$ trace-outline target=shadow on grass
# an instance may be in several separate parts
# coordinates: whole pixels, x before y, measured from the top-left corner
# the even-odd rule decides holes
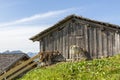
[[[120,74],[120,68],[119,68],[109,71],[108,75],[109,74]]]

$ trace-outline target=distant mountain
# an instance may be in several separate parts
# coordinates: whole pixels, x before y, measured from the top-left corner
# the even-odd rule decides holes
[[[5,51],[1,53],[4,54],[14,54],[23,53],[25,52],[23,52],[19,50],[12,51],[8,50]],[[36,55],[38,53],[36,52],[37,53],[33,52],[29,52],[27,53],[26,54],[30,57],[32,57]]]
[[[17,51],[12,51],[9,53],[25,53],[19,50],[15,50]]]
[[[3,52],[2,53],[6,54],[11,52],[9,50],[7,50]]]
[[[21,53],[25,53],[19,50],[11,51],[7,50],[1,53],[6,54],[14,54]]]
[[[31,57],[35,56],[37,53],[33,52],[35,53],[31,52],[28,52],[27,55]]]

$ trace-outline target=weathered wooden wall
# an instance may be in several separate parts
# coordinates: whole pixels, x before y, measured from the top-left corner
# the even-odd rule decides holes
[[[104,57],[111,56],[120,52],[120,34],[118,30],[117,29],[102,25],[93,23],[94,22],[89,22],[76,19],[72,20],[70,20],[59,26],[57,28],[54,32],[49,33],[47,36],[43,37],[40,41],[40,50],[43,51],[53,51],[57,50],[62,53],[65,58],[68,59],[70,54],[69,53],[69,49],[70,45],[77,45],[85,49],[89,54],[91,58],[99,58]]]

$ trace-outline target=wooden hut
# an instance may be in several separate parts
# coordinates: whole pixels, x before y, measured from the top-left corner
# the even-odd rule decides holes
[[[4,73],[5,73],[11,69],[17,66],[30,58],[27,54],[21,53],[13,53],[15,54],[11,53],[12,54],[8,53],[9,54],[5,53],[7,54],[0,54],[0,76]]]
[[[30,38],[30,40],[35,41],[39,41],[40,43],[40,50],[41,52],[46,51],[54,51],[58,50],[63,56],[64,58],[69,59],[70,57],[70,46],[73,45],[77,45],[84,49],[85,50],[87,54],[86,56],[89,58],[97,58],[113,56],[114,55],[120,53],[120,26],[104,22],[93,20],[79,16],[75,15],[71,15],[67,17],[60,21],[56,24],[49,28]]]

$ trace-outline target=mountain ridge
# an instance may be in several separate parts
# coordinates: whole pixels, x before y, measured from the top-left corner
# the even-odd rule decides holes
[[[7,50],[3,52],[0,52],[0,54],[13,54],[24,53],[28,55],[30,57],[32,57],[36,55],[38,53],[36,52],[28,52],[26,53],[20,50],[15,50],[13,51]]]

